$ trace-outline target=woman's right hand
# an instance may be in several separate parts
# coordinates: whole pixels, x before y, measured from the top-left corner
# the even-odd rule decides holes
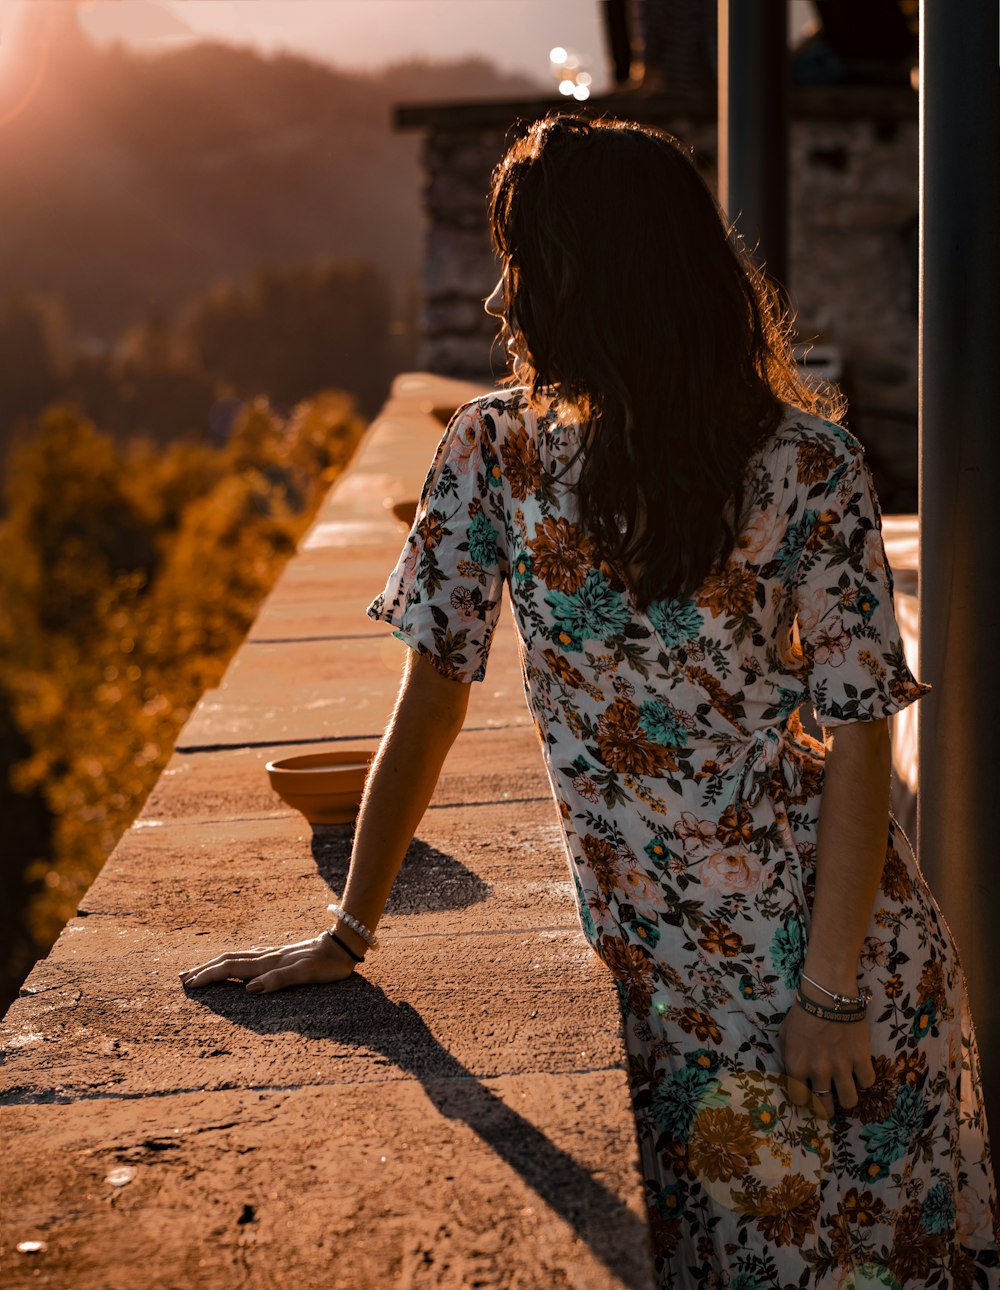
[[[356,963],[325,932],[311,939],[276,947],[259,947],[226,953],[179,974],[185,988],[196,988],[234,978],[248,982],[246,989],[253,993],[273,992],[293,985],[319,984],[339,981],[347,978],[355,969]]]
[[[835,1114],[834,1093],[841,1108],[848,1111],[858,1104],[858,1090],[866,1090],[875,1083],[876,1076],[870,1052],[868,1030],[864,1020],[848,1024],[821,1020],[809,1015],[796,1004],[792,1004],[778,1032],[780,1050],[785,1069],[788,1098],[795,1106],[809,1107],[823,1119],[829,1119]]]

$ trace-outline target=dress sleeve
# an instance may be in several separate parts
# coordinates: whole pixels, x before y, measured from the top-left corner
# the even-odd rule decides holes
[[[368,608],[368,616],[395,626],[394,634],[434,664],[443,675],[461,682],[483,681],[489,649],[498,619],[506,569],[504,508],[499,461],[486,429],[478,402],[461,407],[452,418],[440,442],[424,484],[412,529],[385,587]]]
[[[893,580],[886,556],[881,528],[881,514],[869,467],[860,444],[856,443],[852,457],[840,463],[825,482],[811,487],[796,527],[800,548],[792,583],[803,665],[816,718],[825,727],[891,716],[928,692],[932,686],[918,681],[908,667],[893,601]]]

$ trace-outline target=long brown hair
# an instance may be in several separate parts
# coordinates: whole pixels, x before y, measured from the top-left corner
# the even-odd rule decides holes
[[[586,433],[577,488],[581,520],[602,552],[623,570],[634,563],[640,570],[632,590],[641,606],[660,598],[687,598],[714,567],[728,560],[740,531],[744,499],[743,477],[750,455],[781,421],[784,402],[831,417],[841,411],[836,400],[804,385],[792,357],[789,326],[772,287],[726,227],[718,205],[681,143],[661,130],[621,120],[585,118],[560,114],[537,121],[515,142],[494,171],[490,197],[490,229],[505,270],[504,332],[514,338],[533,405],[549,407],[555,395],[561,420],[580,422]]]

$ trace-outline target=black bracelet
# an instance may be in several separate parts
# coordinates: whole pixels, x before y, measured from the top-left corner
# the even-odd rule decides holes
[[[334,942],[341,948],[357,963],[362,963],[365,957],[356,953],[331,929],[327,929],[327,933]]]
[[[851,1011],[829,1009],[817,1003],[800,992],[796,990],[796,1002],[804,1011],[818,1019],[846,1024],[864,1020],[868,1006]]]

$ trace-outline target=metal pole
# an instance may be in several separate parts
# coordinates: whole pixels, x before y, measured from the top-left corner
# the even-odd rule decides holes
[[[787,4],[782,0],[718,0],[718,77],[719,183],[720,204],[741,232],[748,248],[776,284],[787,286],[789,63],[787,45]]]
[[[1000,890],[995,813],[1000,796],[1000,541],[997,528],[1000,445],[993,380],[1000,352],[998,229],[1000,225],[1000,77],[997,64],[998,16],[995,0],[925,0],[921,7],[920,282],[920,674],[936,688],[920,704],[917,854],[957,941],[967,977],[983,1066],[987,1108],[995,1134],[1000,1131],[1000,992],[996,988]]]

